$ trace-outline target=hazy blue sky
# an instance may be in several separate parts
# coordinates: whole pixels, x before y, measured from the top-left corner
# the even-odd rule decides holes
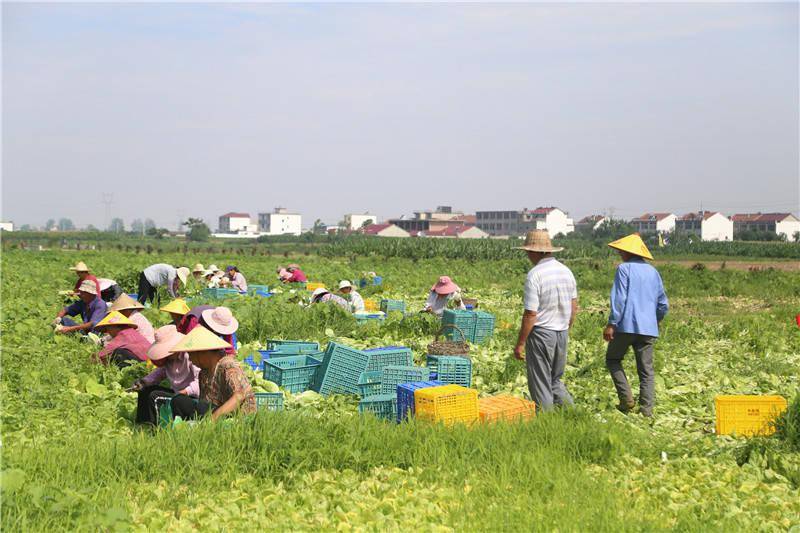
[[[228,211],[266,212],[279,204],[302,213],[308,226],[315,217],[334,224],[344,213],[370,211],[384,218],[445,203],[466,211],[558,205],[578,217],[614,207],[616,215],[628,217],[656,209],[684,213],[702,206],[728,213],[751,210],[799,211],[800,198],[798,159],[798,4],[662,4],[259,5],[3,4],[3,219],[40,225],[48,218],[71,217],[78,225],[105,223],[101,193],[113,193],[115,214],[126,220],[147,216],[172,227],[180,216],[203,216],[215,227],[218,215]]]

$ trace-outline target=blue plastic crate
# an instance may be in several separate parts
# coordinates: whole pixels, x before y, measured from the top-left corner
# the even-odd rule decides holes
[[[408,366],[413,365],[413,355],[410,348],[401,346],[389,346],[362,350],[369,355],[369,359],[366,371],[381,371],[385,366],[392,365],[401,365]]]
[[[437,380],[447,384],[455,384],[470,388],[472,381],[472,361],[467,357],[459,356],[427,355],[427,367],[436,373]]]
[[[252,284],[248,284],[248,292],[255,292],[259,291],[267,293],[269,293],[269,286],[267,285]]]
[[[371,278],[361,278],[358,283],[359,288],[364,288],[371,285],[374,286],[378,286],[382,285],[383,278],[380,276],[376,276]]]
[[[127,297],[128,295],[131,299],[139,301],[138,300],[138,294],[136,293],[127,293]]]
[[[365,324],[371,322],[375,322],[382,323],[385,319],[385,315],[381,314],[369,314],[365,315],[354,315],[358,324]]]
[[[381,394],[381,383],[382,371],[366,371],[361,374],[358,384],[359,394],[361,398]]]
[[[380,310],[387,314],[391,312],[399,312],[404,313],[406,309],[405,301],[400,300],[382,299],[380,305]]]
[[[330,342],[326,349],[323,361],[314,379],[314,390],[323,395],[327,395],[335,393],[350,394],[359,394],[358,384],[361,375],[365,370],[370,357],[363,351],[334,342]]]
[[[201,296],[205,298],[212,299],[221,299],[236,296],[236,297],[240,296],[239,291],[235,289],[221,288],[206,288],[201,290]]]
[[[381,379],[381,394],[396,394],[397,385],[404,383],[426,381],[430,379],[430,371],[427,367],[408,366],[390,365],[383,368]]]
[[[244,363],[248,365],[251,369],[256,370],[263,369],[264,365],[263,357],[260,363],[257,363],[252,355],[247,355],[243,360]]]
[[[282,349],[276,350],[257,350],[263,360],[300,355],[309,355],[321,361],[323,358],[323,352],[319,350],[315,350],[302,348],[303,349],[290,349],[286,350]]]
[[[396,394],[397,400],[397,421],[398,423],[415,414],[415,406],[414,391],[419,389],[444,385],[442,382],[435,380],[425,381],[405,383],[398,385]]]
[[[300,340],[290,340],[268,339],[265,341],[267,350],[278,350],[287,351],[291,349],[309,349],[309,351],[318,351],[320,348],[319,343],[315,342]]]
[[[257,392],[255,395],[257,410],[279,411],[284,409],[284,396],[282,392],[274,393],[266,393]]]
[[[382,394],[380,395],[375,395],[364,398],[359,402],[359,412],[362,413],[370,412],[381,419],[390,420],[395,420],[397,416],[397,397],[393,394]]]
[[[300,355],[265,360],[264,368],[264,378],[277,384],[290,392],[294,393],[303,392],[309,389],[313,377],[317,369],[321,364],[319,360],[310,356],[304,355]]]

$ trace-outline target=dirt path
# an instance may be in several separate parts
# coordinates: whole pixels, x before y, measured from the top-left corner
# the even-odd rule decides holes
[[[754,261],[720,261],[686,260],[658,260],[654,262],[657,265],[671,264],[684,266],[689,268],[699,263],[711,270],[720,270],[722,267],[737,270],[766,270],[771,268],[776,270],[787,271],[800,271],[800,261],[769,261],[769,260],[753,262]]]

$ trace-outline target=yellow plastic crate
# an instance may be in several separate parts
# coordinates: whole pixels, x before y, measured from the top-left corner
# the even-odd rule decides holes
[[[326,288],[324,284],[325,283],[311,282],[307,282],[306,287],[307,291],[313,291],[319,288]]]
[[[536,409],[535,402],[507,395],[498,395],[500,396],[486,397],[478,400],[478,405],[479,417],[482,422],[491,422],[501,420],[525,420],[533,418],[536,413]]]
[[[734,433],[741,436],[766,435],[774,433],[774,427],[769,423],[787,409],[787,400],[780,396],[736,395],[724,395],[715,397],[716,419],[716,435],[728,435]]]
[[[379,311],[379,306],[378,304],[375,300],[367,299],[365,301],[364,299],[365,310],[368,311]]]
[[[478,419],[478,392],[473,389],[469,389],[459,385],[446,385],[442,386],[418,389],[414,392],[415,404],[415,416],[420,419],[435,422],[442,422],[449,425],[459,422],[470,424]]]

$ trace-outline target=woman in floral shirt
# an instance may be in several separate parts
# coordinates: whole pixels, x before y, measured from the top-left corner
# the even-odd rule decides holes
[[[186,395],[177,395],[172,400],[173,415],[186,419],[194,419],[204,416],[210,412],[213,420],[238,411],[247,414],[254,413],[256,409],[255,397],[249,381],[240,366],[232,357],[225,354],[225,349],[231,346],[216,335],[204,327],[200,326],[195,328],[179,343],[172,348],[171,352],[187,352],[193,364],[200,368],[199,380],[200,396],[198,400]]]

